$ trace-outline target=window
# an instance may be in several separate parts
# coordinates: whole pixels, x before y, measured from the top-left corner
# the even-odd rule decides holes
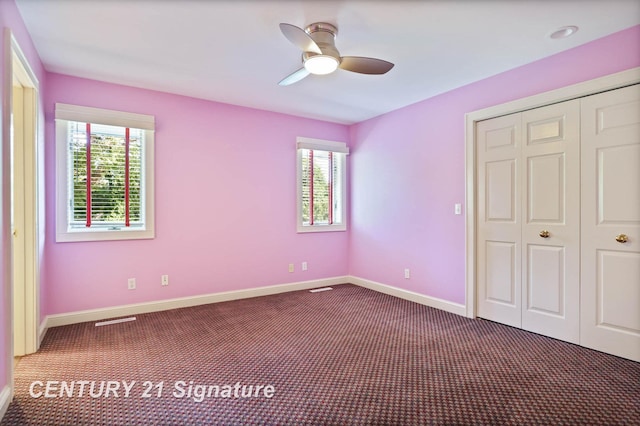
[[[153,203],[153,176],[154,116],[128,113],[57,103],[56,109],[57,197],[56,242],[154,238]]]
[[[304,232],[342,231],[346,230],[346,156],[349,151],[345,143],[305,138],[297,138],[297,232]]]

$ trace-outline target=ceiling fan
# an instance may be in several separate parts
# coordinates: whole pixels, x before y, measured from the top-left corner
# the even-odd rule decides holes
[[[309,24],[304,30],[294,25],[283,23],[279,25],[283,34],[288,40],[302,51],[302,59],[303,67],[289,75],[278,83],[283,87],[297,82],[311,74],[321,75],[333,73],[337,68],[364,74],[384,74],[393,68],[394,64],[380,59],[366,57],[346,56],[341,56],[335,46],[335,40],[338,30],[334,25],[322,22]]]

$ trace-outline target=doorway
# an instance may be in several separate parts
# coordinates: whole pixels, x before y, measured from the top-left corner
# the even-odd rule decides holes
[[[17,357],[36,352],[39,346],[38,331],[38,313],[39,309],[38,292],[39,285],[38,262],[38,100],[38,81],[14,37],[8,34],[11,43],[9,64],[11,83],[10,100],[10,146],[11,194],[10,199],[12,243],[11,247],[13,339],[13,356]]]

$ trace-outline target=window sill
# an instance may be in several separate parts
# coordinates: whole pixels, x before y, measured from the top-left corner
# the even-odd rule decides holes
[[[347,230],[346,224],[340,224],[338,225],[311,225],[313,226],[308,225],[306,226],[298,225],[297,229],[297,233],[306,233],[329,232],[343,232]]]
[[[60,232],[56,234],[56,242],[80,242],[99,241],[122,240],[149,239],[153,239],[155,235],[153,230],[78,230],[76,231]]]

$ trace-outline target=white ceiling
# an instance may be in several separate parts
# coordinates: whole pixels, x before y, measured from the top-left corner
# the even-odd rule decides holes
[[[48,71],[307,117],[348,124],[361,121],[579,45],[640,23],[640,0],[451,0],[447,1],[389,0],[246,1],[242,0],[17,0],[17,4],[45,67]],[[311,76],[291,86],[277,86],[280,80],[301,66],[301,54],[281,33],[277,24],[284,22],[302,27],[320,21],[332,23],[340,29],[335,43],[342,55],[377,57],[396,64],[386,76],[361,75],[341,70],[327,76]],[[578,25],[581,29],[569,39],[553,40],[548,37],[553,30],[566,25]]]

